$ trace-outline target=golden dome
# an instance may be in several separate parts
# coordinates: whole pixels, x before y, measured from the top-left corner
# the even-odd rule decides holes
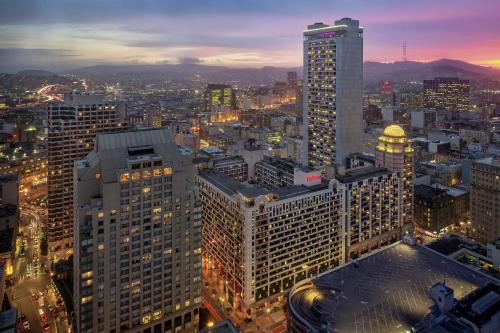
[[[405,132],[401,126],[393,124],[394,125],[390,125],[385,128],[383,134],[384,136],[395,137],[406,137]]]

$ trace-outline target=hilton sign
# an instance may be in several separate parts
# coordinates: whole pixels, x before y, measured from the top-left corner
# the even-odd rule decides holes
[[[296,168],[294,174],[294,184],[297,185],[313,186],[321,183],[321,175],[320,171],[306,171]]]

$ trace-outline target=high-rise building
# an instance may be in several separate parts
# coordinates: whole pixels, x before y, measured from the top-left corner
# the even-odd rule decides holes
[[[295,283],[343,262],[342,209],[341,188],[337,187],[335,181],[322,180],[318,171],[310,178],[304,177],[301,184],[286,188],[271,190],[252,184],[241,183],[220,173],[210,170],[204,170],[199,173],[198,180],[203,213],[203,238],[204,266],[216,275],[225,293],[225,298],[231,306],[244,312],[249,317],[255,317],[260,309],[264,309],[272,302],[282,300],[286,292]]]
[[[232,108],[236,108],[236,95],[234,90],[231,85],[221,84],[207,84],[206,95],[207,111],[217,110],[221,107]]]
[[[472,236],[481,243],[485,244],[490,241],[500,237],[500,158],[488,157],[482,159],[476,160],[472,162],[471,174],[470,201]]]
[[[303,52],[304,56],[304,84],[303,88],[304,100],[304,141],[308,142],[303,153],[303,164],[307,164],[313,167],[319,167],[332,164],[344,165],[345,159],[349,154],[361,151],[362,145],[362,96],[363,74],[363,29],[359,25],[359,21],[347,18],[343,18],[331,26],[321,23],[310,25],[304,32]]]
[[[195,193],[194,170],[191,162],[183,158],[177,150],[172,133],[168,128],[98,135],[94,149],[84,159],[75,162],[75,201],[73,287],[76,332],[196,332],[198,328],[198,314],[201,298],[201,212]]]
[[[203,212],[203,237],[204,267],[215,276],[220,283],[215,287],[223,290],[230,305],[252,316],[276,301],[280,301],[292,285],[318,272],[336,266],[370,251],[400,240],[403,212],[400,200],[402,189],[399,173],[376,167],[361,167],[329,180],[321,177],[321,171],[297,167],[286,161],[275,159],[265,159],[255,165],[256,183],[242,183],[213,170],[204,170],[199,173],[198,180]],[[208,281],[214,281],[214,276],[208,275]],[[281,168],[284,175],[278,174]]]
[[[376,166],[385,168],[389,170],[400,174],[403,187],[401,202],[403,209],[404,223],[407,227],[411,227],[413,220],[413,178],[414,174],[413,151],[411,143],[408,139],[403,129],[398,125],[393,124],[388,126],[384,130],[383,135],[379,137],[379,140],[375,150],[375,160]]]
[[[438,109],[444,109],[468,111],[470,107],[470,95],[469,97],[470,84],[468,80],[463,80],[456,78],[436,78],[432,80],[424,80],[424,87],[423,106],[427,108]]]
[[[71,254],[73,230],[73,167],[74,161],[83,158],[93,147],[97,133],[104,133],[122,130],[124,126],[120,122],[117,110],[114,105],[105,101],[99,96],[72,94],[66,94],[63,102],[50,105],[48,109],[48,230],[49,255],[52,259],[65,258]]]

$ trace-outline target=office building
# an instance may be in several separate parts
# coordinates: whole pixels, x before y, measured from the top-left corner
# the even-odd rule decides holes
[[[205,94],[207,109],[207,111],[218,111],[223,110],[227,108],[236,108],[236,95],[231,85],[221,84],[208,84]]]
[[[448,286],[453,286],[457,299],[463,298],[456,304],[459,309],[461,301],[469,305],[463,308],[464,313],[471,309],[470,305],[489,293],[483,291],[480,295],[475,292],[469,293],[476,288],[487,288],[495,279],[448,258],[409,239],[407,243],[399,242],[355,261],[295,285],[288,295],[287,309],[288,332],[293,333],[364,332],[382,333],[389,332],[484,332],[480,330],[442,330],[436,331],[418,330],[417,322],[427,315],[432,302],[428,297],[430,288],[433,284],[444,281]],[[498,320],[498,299],[494,297],[494,302],[485,302],[484,307],[477,303],[475,308],[495,309],[493,317],[481,316],[488,319],[479,327],[492,327],[499,322],[494,320]],[[475,316],[471,311],[469,316]]]
[[[469,111],[470,107],[470,98],[469,94],[470,88],[470,84],[468,80],[463,80],[456,78],[436,78],[432,80],[424,80],[423,107],[433,109],[443,109],[465,111]]]
[[[303,164],[313,167],[320,167],[332,164],[343,165],[347,156],[352,153],[360,152],[362,148],[362,131],[363,127],[362,110],[363,60],[363,29],[359,25],[359,21],[347,18],[343,18],[331,26],[321,23],[316,23],[307,27],[304,33],[303,53],[304,57],[304,84],[303,88],[304,110],[304,142],[307,142],[303,155]]]
[[[472,236],[479,242],[483,244],[500,237],[500,157],[488,157],[481,159],[472,161],[471,174],[470,199],[471,218]]]
[[[105,101],[99,96],[72,94],[66,94],[63,102],[53,104],[48,107],[48,229],[49,256],[53,259],[66,258],[71,254],[73,230],[73,169],[74,161],[85,157],[87,153],[91,151],[94,145],[96,134],[122,130],[123,126],[120,122],[117,111],[114,105]]]
[[[445,186],[436,185],[432,186],[424,185],[416,185],[414,188],[414,222],[416,227],[426,232],[436,234],[448,227],[457,226],[468,221],[469,211],[469,196],[467,192],[458,189]]]
[[[329,269],[343,262],[342,191],[335,180],[327,181],[318,176],[310,178],[306,175],[293,186],[271,190],[252,184],[238,182],[220,173],[209,170],[201,170],[198,176],[199,189],[203,212],[203,238],[204,266],[216,276],[224,293],[224,298],[230,306],[243,312],[249,317],[255,318],[259,311],[264,311],[271,302],[282,301],[286,291],[299,281]]]
[[[391,171],[400,173],[403,188],[403,192],[401,200],[401,204],[403,208],[403,223],[410,228],[413,222],[413,179],[414,175],[413,148],[404,131],[399,125],[388,125],[384,130],[383,135],[379,137],[375,152],[375,162],[376,166],[386,168]]]
[[[75,162],[75,201],[73,285],[73,293],[76,330],[81,333],[89,332],[197,332],[201,296],[201,212],[194,189],[194,170],[191,162],[178,153],[173,136],[169,129],[159,129],[98,135],[94,149],[84,159]]]

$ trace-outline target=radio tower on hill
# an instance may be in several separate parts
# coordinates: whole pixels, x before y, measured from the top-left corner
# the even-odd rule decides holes
[[[405,40],[402,46],[403,57],[403,61],[406,62],[407,60],[407,44]]]

